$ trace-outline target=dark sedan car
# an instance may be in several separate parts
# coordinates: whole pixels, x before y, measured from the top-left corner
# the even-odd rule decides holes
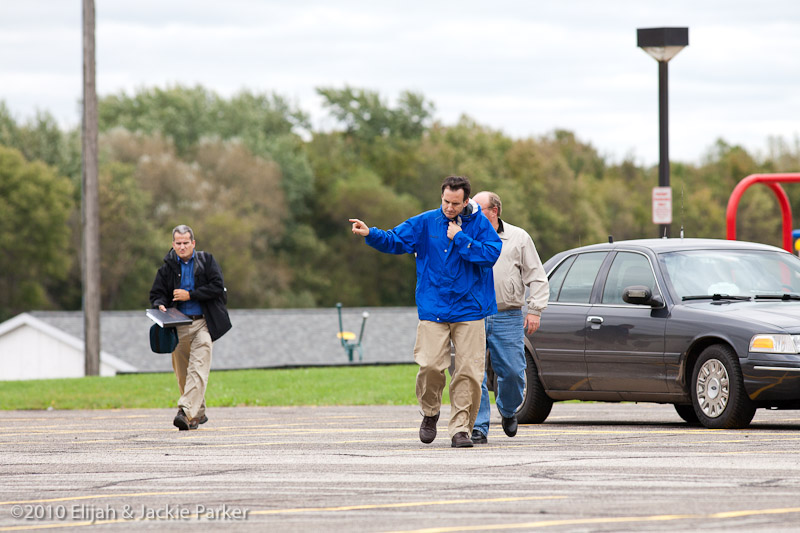
[[[546,419],[555,400],[625,401],[671,403],[685,421],[711,428],[738,428],[748,426],[757,408],[800,409],[800,259],[783,250],[766,245],[737,241],[701,239],[655,239],[626,241],[587,246],[559,253],[544,264],[550,282],[550,302],[542,317],[541,328],[525,340],[528,361],[526,398],[517,415],[522,423],[539,423]]]

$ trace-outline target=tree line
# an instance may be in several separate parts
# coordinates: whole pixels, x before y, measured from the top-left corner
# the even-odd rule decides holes
[[[539,137],[515,139],[464,116],[451,125],[435,119],[435,105],[420,94],[405,91],[391,105],[376,92],[348,87],[317,89],[335,126],[330,132],[313,129],[307,113],[278,94],[243,91],[227,99],[206,88],[177,86],[109,95],[99,99],[102,308],[108,310],[147,308],[149,287],[171,241],[170,229],[183,222],[195,229],[198,249],[212,251],[223,267],[231,308],[293,307],[413,305],[415,278],[412,256],[397,258],[374,252],[350,233],[348,218],[356,217],[381,228],[391,228],[412,215],[439,206],[440,182],[449,174],[469,175],[475,190],[495,190],[503,199],[503,218],[530,231],[543,260],[564,249],[606,240],[654,237],[657,231],[651,220],[651,189],[657,182],[657,166],[642,167],[630,158],[613,163],[571,131],[557,130]],[[47,111],[19,122],[0,101],[0,320],[33,309],[81,309],[80,232],[81,145],[79,129],[62,129]],[[800,140],[769,138],[764,154],[754,155],[721,139],[709,146],[703,160],[695,164],[672,162],[673,232],[682,226],[687,237],[725,238],[725,211],[730,193],[741,178],[756,172],[800,171]],[[756,186],[747,191],[739,207],[737,237],[781,246],[779,209],[771,191]],[[786,187],[794,211],[800,210],[800,187]]]

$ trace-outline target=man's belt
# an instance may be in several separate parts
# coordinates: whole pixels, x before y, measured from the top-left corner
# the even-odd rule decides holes
[[[199,314],[195,315],[186,315],[193,320],[198,320],[203,318],[203,316],[202,314]]]

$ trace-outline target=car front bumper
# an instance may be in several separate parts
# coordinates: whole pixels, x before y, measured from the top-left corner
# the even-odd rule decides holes
[[[740,361],[745,387],[751,399],[757,402],[800,402],[800,354],[774,354],[750,353],[746,360]]]

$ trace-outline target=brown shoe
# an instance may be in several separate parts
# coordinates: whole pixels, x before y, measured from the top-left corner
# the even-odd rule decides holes
[[[185,430],[193,430],[198,428],[198,419],[188,419],[183,410],[179,409],[173,421],[173,425],[182,431]]]
[[[466,432],[460,432],[455,434],[452,438],[452,442],[451,447],[455,447],[459,448],[464,447],[473,447],[473,443],[469,436]]]
[[[435,438],[437,433],[436,423],[437,424],[440,414],[438,413],[433,416],[424,416],[419,431],[420,441],[426,444],[432,443]]]

